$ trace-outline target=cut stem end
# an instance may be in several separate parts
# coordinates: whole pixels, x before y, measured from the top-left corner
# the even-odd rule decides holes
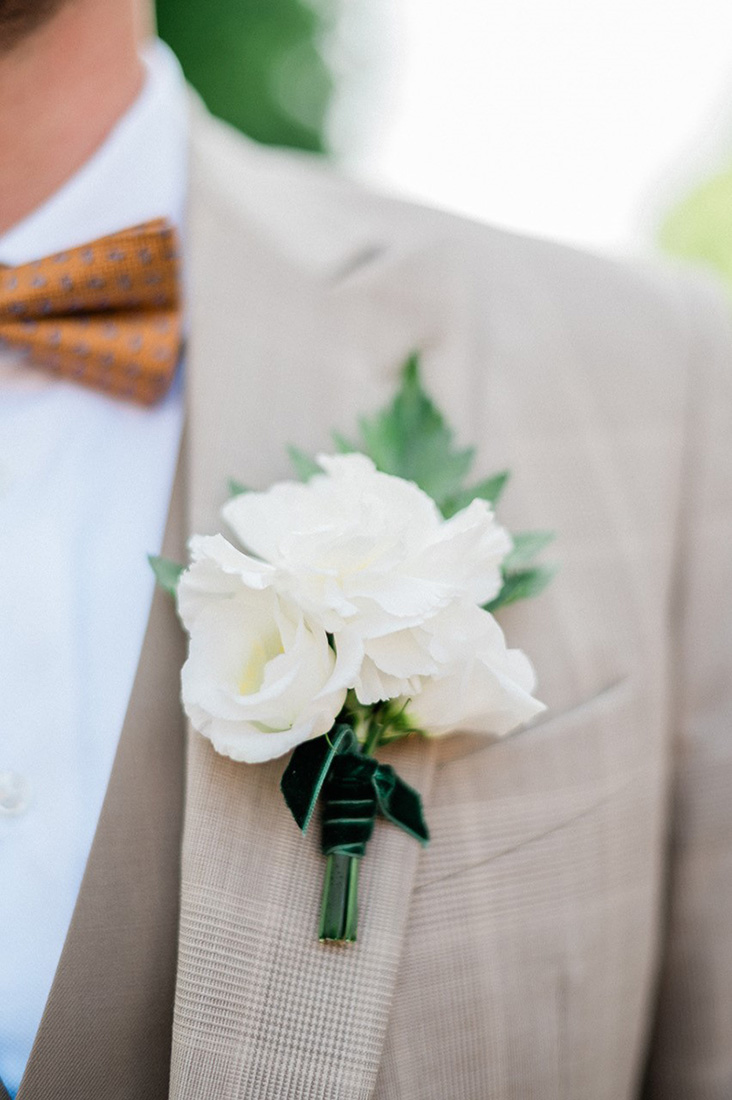
[[[356,942],[358,917],[358,891],[359,857],[332,852],[327,858],[323,888],[319,933],[320,942]]]

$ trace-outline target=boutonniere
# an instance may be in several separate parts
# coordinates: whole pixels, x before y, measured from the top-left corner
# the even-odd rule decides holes
[[[182,674],[182,702],[191,724],[220,753],[251,766],[292,752],[281,782],[282,795],[300,829],[308,830],[318,801],[322,806],[322,849],[326,859],[319,936],[322,941],[356,941],[358,870],[378,816],[425,844],[429,838],[420,797],[390,765],[378,762],[378,749],[406,737],[440,737],[458,731],[497,736],[508,734],[544,708],[533,695],[536,676],[522,651],[508,648],[494,612],[507,603],[539,594],[552,576],[551,568],[533,563],[552,535],[536,531],[512,536],[497,523],[493,510],[508,478],[505,472],[466,487],[474,451],[455,449],[451,430],[422,387],[416,355],[405,365],[398,394],[390,407],[361,423],[358,443],[334,435],[337,453],[312,460],[291,448],[299,481],[285,481],[259,493],[234,482],[222,516],[241,549],[220,535],[192,537],[188,567],[151,557],[158,582],[176,596],[179,615],[191,641]]]

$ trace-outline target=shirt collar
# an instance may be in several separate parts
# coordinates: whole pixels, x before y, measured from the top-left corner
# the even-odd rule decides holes
[[[176,57],[161,41],[157,40],[144,48],[143,59],[148,73],[139,96],[88,161],[43,204],[0,237],[0,262],[13,266],[46,256],[157,217],[168,217],[182,232],[186,199],[188,168],[188,107],[185,82]]]

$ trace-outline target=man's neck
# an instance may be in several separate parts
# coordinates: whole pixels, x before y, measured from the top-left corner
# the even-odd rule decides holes
[[[139,93],[143,80],[143,68],[137,53],[138,35],[134,5],[104,0],[69,0],[48,23],[8,53],[0,56],[0,234],[10,228],[52,195],[91,156]]]

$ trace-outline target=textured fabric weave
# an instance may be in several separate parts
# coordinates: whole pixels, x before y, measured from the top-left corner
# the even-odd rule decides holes
[[[181,326],[177,230],[162,218],[22,266],[0,269],[0,340],[7,346],[24,351],[34,361],[60,375],[148,406],[166,394],[174,375],[180,349]]]

